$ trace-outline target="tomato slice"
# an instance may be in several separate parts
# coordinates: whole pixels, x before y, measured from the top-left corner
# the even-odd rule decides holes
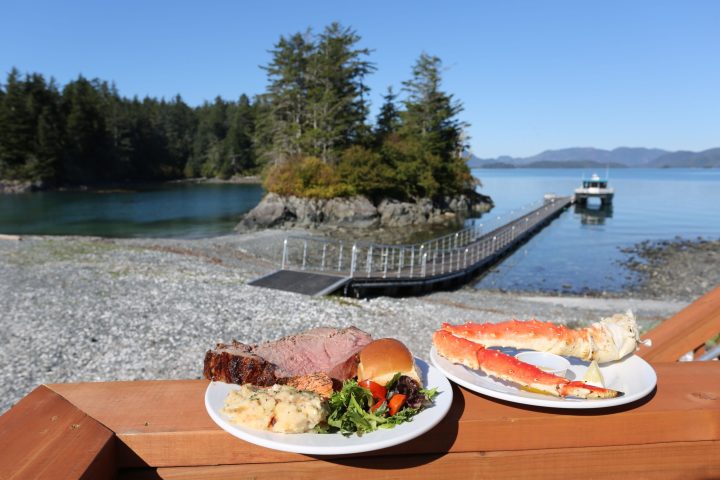
[[[385,401],[384,399],[380,399],[379,401],[372,406],[370,407],[370,411],[373,412],[374,412],[380,408],[382,406]]]
[[[391,416],[396,414],[402,407],[405,403],[406,399],[406,395],[397,393],[389,400],[388,404],[389,412]]]
[[[360,381],[359,385],[364,388],[370,391],[374,399],[379,400],[377,399],[385,400],[387,393],[387,389],[383,386],[377,383],[370,380],[365,380],[361,382]]]

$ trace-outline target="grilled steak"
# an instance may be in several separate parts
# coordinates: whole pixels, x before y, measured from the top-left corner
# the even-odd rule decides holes
[[[204,375],[207,379],[239,384],[246,383],[262,386],[268,386],[278,383],[287,383],[288,378],[323,372],[336,381],[343,381],[355,375],[357,364],[357,353],[372,340],[370,335],[354,327],[340,329],[320,327],[274,341],[253,345],[248,345],[235,341],[230,344],[218,344],[215,349],[208,351],[205,356]]]
[[[218,344],[214,350],[210,350],[206,353],[204,363],[204,375],[206,379],[238,384],[248,383],[260,386],[271,386],[278,382],[278,378],[275,374],[275,365],[252,353],[252,347],[233,340],[232,344]]]

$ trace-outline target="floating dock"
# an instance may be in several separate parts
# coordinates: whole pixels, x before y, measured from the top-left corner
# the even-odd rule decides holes
[[[358,297],[385,295],[398,296],[412,295],[456,287],[469,281],[502,259],[538,232],[572,204],[574,197],[558,197],[550,196],[539,206],[500,225],[488,226],[480,223],[451,234],[418,244],[390,245],[362,242],[350,242],[310,236],[288,236],[284,241],[281,267],[279,271],[250,283],[255,285],[310,294],[326,294],[341,290],[344,295]]]

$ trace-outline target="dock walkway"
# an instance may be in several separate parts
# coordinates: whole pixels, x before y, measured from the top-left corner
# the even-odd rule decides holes
[[[376,295],[396,295],[411,294],[451,287],[465,282],[498,261],[527,240],[556,217],[573,202],[573,197],[556,197],[545,200],[540,206],[520,215],[501,225],[491,226],[476,224],[454,233],[416,244],[392,245],[363,242],[353,242],[310,236],[287,236],[283,248],[281,271],[306,272],[310,274],[328,274],[348,279],[342,283],[346,295],[361,297]],[[282,282],[275,282],[272,288],[282,289]]]

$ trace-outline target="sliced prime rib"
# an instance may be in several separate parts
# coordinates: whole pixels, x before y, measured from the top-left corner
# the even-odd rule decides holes
[[[324,373],[334,380],[341,382],[355,375],[357,366],[357,354],[366,345],[372,341],[372,337],[367,333],[354,327],[340,329],[320,327],[276,340],[256,345],[249,345],[236,341],[229,344],[218,344],[215,349],[208,351],[205,356],[204,367],[204,375],[207,379],[239,384],[248,383],[261,386],[268,386],[278,383],[288,383],[289,378],[318,373]]]

